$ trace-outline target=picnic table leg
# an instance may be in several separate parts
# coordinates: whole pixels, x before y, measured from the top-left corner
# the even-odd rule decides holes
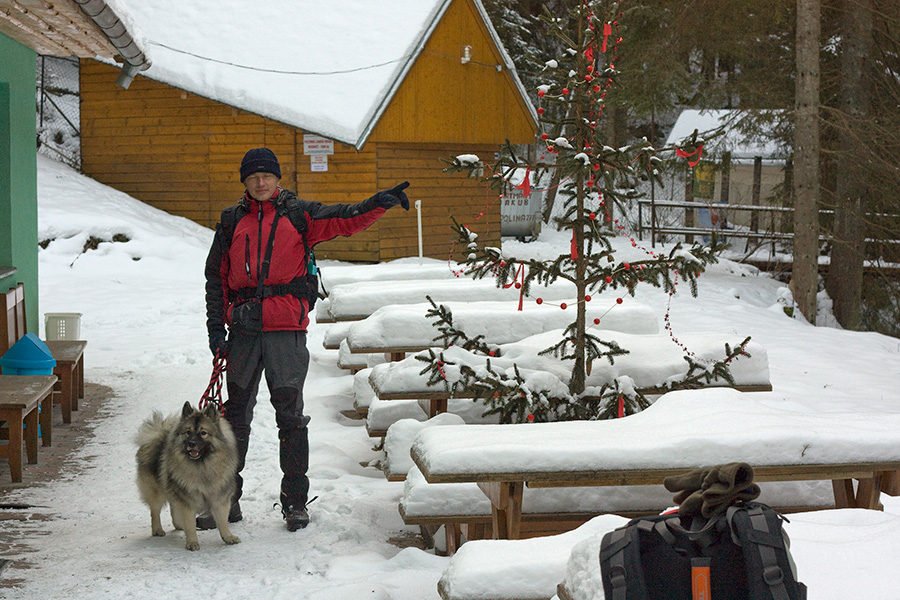
[[[446,413],[448,409],[448,399],[431,399],[430,401],[429,408],[430,412],[428,416],[431,418],[439,414]]]
[[[491,501],[492,505],[492,526],[494,539],[519,539],[521,532],[522,501],[524,489],[524,481],[508,481],[504,482],[479,482],[478,485]]]
[[[880,495],[883,476],[883,472],[876,472],[872,478],[860,479],[857,486],[856,503],[857,508],[873,509],[876,510],[880,508]]]
[[[38,461],[38,436],[39,414],[39,403],[24,417],[24,422],[25,428],[24,435],[28,464],[36,464]]]
[[[12,482],[17,483],[22,481],[22,451],[24,418],[23,420],[22,410],[18,410],[12,413],[4,415],[2,420],[6,420],[9,428],[9,455],[8,459]]]
[[[457,552],[462,542],[462,534],[460,526],[458,523],[445,523],[445,532],[447,555],[451,556]]]
[[[833,489],[835,501],[835,508],[855,508],[855,497],[852,479],[840,479],[836,480],[832,480]]]
[[[52,446],[52,428],[53,406],[53,393],[51,388],[47,394],[40,402],[40,415],[39,419],[40,423],[41,440],[43,446]]]

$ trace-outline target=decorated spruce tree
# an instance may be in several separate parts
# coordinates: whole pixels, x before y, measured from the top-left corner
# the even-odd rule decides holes
[[[695,244],[688,248],[677,245],[665,254],[647,250],[645,259],[628,262],[618,261],[610,239],[623,233],[625,228],[613,214],[622,214],[638,196],[639,181],[657,177],[657,152],[646,140],[617,149],[603,144],[604,100],[614,86],[619,45],[619,3],[583,0],[567,15],[545,15],[546,20],[568,49],[563,54],[546,60],[546,81],[537,88],[542,136],[554,164],[527,164],[509,147],[504,148],[495,164],[486,164],[473,155],[454,156],[446,170],[483,178],[498,190],[506,187],[514,172],[558,168],[561,185],[556,199],[565,203],[555,220],[557,228],[571,232],[570,250],[551,261],[524,260],[504,255],[500,249],[482,245],[474,233],[454,219],[459,244],[466,249],[465,274],[473,278],[496,277],[497,285],[521,287],[521,293],[541,302],[539,288],[563,279],[574,284],[575,298],[573,320],[558,342],[541,353],[571,364],[571,373],[565,395],[527,387],[517,367],[513,373],[492,369],[490,358],[499,351],[478,338],[472,339],[454,326],[451,312],[436,304],[431,312],[445,348],[454,344],[487,355],[484,369],[461,365],[452,382],[446,376],[449,358],[435,349],[418,358],[427,363],[430,384],[486,403],[488,413],[498,413],[502,422],[609,418],[634,413],[649,405],[647,399],[635,389],[622,386],[618,380],[604,382],[598,392],[595,385],[586,394],[586,382],[595,360],[614,361],[629,350],[591,333],[598,322],[586,323],[586,307],[592,296],[612,290],[633,295],[638,285],[653,285],[673,294],[679,281],[687,283],[693,295],[697,294],[696,279],[715,258],[715,248]],[[686,347],[687,374],[679,381],[665,383],[665,389],[698,387],[717,378],[733,383],[727,364],[744,353],[749,337],[734,347],[726,346],[723,358],[713,364],[698,362]],[[682,148],[678,155],[694,154],[697,148]]]

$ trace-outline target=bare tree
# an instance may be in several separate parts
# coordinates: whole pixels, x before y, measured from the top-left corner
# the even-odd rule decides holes
[[[844,30],[841,39],[841,64],[840,105],[835,118],[840,120],[837,134],[843,157],[837,165],[834,210],[833,243],[827,281],[827,288],[832,299],[834,314],[840,324],[847,329],[860,329],[861,305],[864,265],[868,199],[867,178],[860,169],[854,168],[853,157],[869,155],[870,150],[864,147],[868,142],[867,136],[860,135],[869,116],[871,103],[871,61],[873,38],[873,0],[845,0],[843,15]]]
[[[816,296],[818,289],[818,239],[819,221],[818,214],[819,192],[819,48],[821,8],[820,0],[797,0],[797,24],[796,57],[797,75],[795,109],[794,180],[795,205],[792,290],[798,307],[806,319],[814,325],[816,317]]]

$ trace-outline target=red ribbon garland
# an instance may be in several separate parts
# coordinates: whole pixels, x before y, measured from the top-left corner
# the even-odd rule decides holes
[[[676,147],[676,152],[677,156],[687,158],[691,157],[695,155],[697,156],[694,161],[688,160],[688,165],[693,168],[700,162],[702,154],[703,146],[702,144],[697,147],[695,151],[691,153]]]

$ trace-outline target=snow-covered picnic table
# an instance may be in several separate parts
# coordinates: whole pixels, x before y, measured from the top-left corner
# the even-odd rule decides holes
[[[321,322],[327,318],[320,311],[327,310],[329,319],[336,322],[361,320],[383,306],[416,304],[427,302],[427,296],[439,303],[448,302],[507,301],[514,307],[518,307],[520,291],[514,287],[497,286],[495,279],[471,280],[467,278],[454,279],[430,279],[411,281],[393,282],[389,280],[352,283],[334,286],[330,289],[327,303],[323,303],[321,309],[317,304],[317,321]],[[575,297],[576,289],[573,283],[558,281],[548,286],[533,286],[530,299],[526,297],[524,302],[534,302],[537,297],[547,301],[563,301]]]
[[[438,303],[452,314],[453,327],[463,331],[470,339],[482,335],[486,344],[497,345],[518,341],[533,335],[566,327],[575,319],[574,302],[570,299],[566,311],[557,306],[529,304],[520,311],[516,302],[505,301],[443,302]],[[354,322],[346,329],[346,337],[350,351],[354,353],[384,353],[389,354],[415,352],[439,345],[435,340],[441,333],[432,325],[439,318],[426,316],[433,306],[427,303],[383,306],[361,321]],[[639,334],[656,334],[659,330],[659,325],[655,314],[651,308],[631,298],[624,299],[621,304],[610,298],[593,300],[586,305],[586,317],[588,324],[598,319],[603,329]]]
[[[461,366],[465,365],[485,373],[488,360],[492,369],[510,378],[515,375],[514,364],[532,392],[545,391],[555,394],[565,394],[572,363],[539,354],[562,338],[562,330],[554,330],[500,346],[496,357],[488,357],[456,347],[443,350],[443,369],[447,385],[428,386],[428,373],[422,373],[425,364],[416,357],[427,357],[427,351],[393,362],[373,366],[368,381],[379,400],[413,399],[430,402],[430,416],[447,410],[447,399],[466,397],[460,393],[451,394],[449,386],[459,378]],[[590,333],[603,340],[616,342],[630,353],[614,358],[614,365],[605,360],[595,361],[587,380],[587,394],[617,380],[621,389],[635,388],[645,393],[660,393],[665,384],[682,378],[689,369],[684,357],[686,347],[697,360],[711,362],[725,358],[725,343],[735,346],[742,341],[718,334],[702,333],[684,334],[679,338],[684,348],[675,343],[666,334],[636,334],[614,331],[591,329]],[[749,356],[741,356],[730,364],[735,387],[743,391],[771,391],[766,349],[752,340],[744,347]],[[715,380],[708,385],[731,385],[725,380]]]
[[[766,401],[727,387],[666,393],[645,411],[621,419],[509,425],[451,425],[421,429],[412,444],[411,455],[428,483],[476,482],[491,501],[495,537],[513,539],[520,537],[523,487],[631,486],[661,484],[666,476],[701,467],[731,462],[746,462],[753,466],[758,481],[831,480],[837,508],[877,508],[884,477],[900,468],[900,413],[818,413],[780,408],[777,401]]]

